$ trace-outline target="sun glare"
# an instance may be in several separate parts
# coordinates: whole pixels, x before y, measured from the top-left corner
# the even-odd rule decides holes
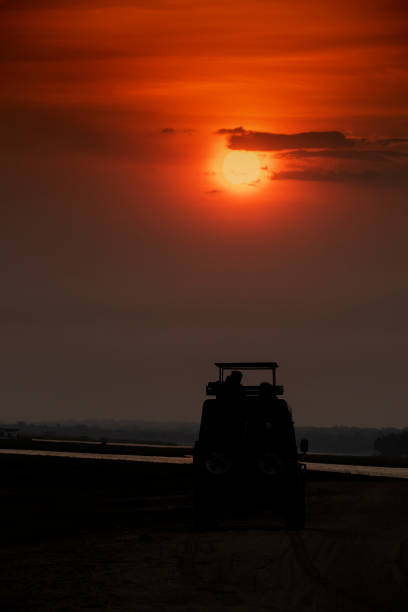
[[[222,167],[225,178],[231,183],[235,185],[254,182],[259,178],[260,172],[260,161],[256,154],[252,152],[242,151],[232,151],[227,154],[223,162],[223,166]]]

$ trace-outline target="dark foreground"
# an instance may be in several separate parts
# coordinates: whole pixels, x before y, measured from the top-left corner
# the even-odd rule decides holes
[[[146,464],[46,457],[0,456],[2,514],[0,600],[2,612],[70,612],[80,610],[101,610],[127,612],[200,612],[206,610],[333,612],[363,610],[406,610],[408,603],[408,485],[407,481],[354,478],[348,476],[310,473],[307,489],[308,515],[307,528],[300,532],[285,532],[278,516],[244,515],[234,517],[217,532],[195,533],[191,530],[192,470],[191,465]]]

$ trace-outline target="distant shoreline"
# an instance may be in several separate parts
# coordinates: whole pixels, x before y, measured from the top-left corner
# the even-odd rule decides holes
[[[39,438],[33,438],[31,439],[10,439],[0,440],[0,449],[30,450],[45,451],[57,451],[66,452],[85,453],[125,455],[142,455],[147,456],[158,455],[172,457],[182,457],[192,452],[192,446],[160,443],[135,442],[129,443],[88,440],[58,440]]]
[[[59,452],[80,454],[111,455],[116,458],[120,455],[127,456],[166,457],[180,458],[191,457],[193,446],[148,442],[119,442],[87,440],[59,440],[39,438],[31,439],[0,439],[0,450],[22,450],[44,452]],[[301,456],[301,460],[311,463],[392,468],[408,468],[408,458],[395,458],[372,455],[368,456],[322,453],[308,453],[304,456]]]

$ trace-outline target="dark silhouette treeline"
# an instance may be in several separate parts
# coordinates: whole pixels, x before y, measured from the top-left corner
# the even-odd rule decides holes
[[[405,430],[394,428],[367,428],[340,426],[334,426],[332,427],[299,427],[295,428],[298,441],[303,438],[308,438],[310,452],[335,453],[369,455],[380,453],[380,448],[376,446],[376,441],[393,435],[398,436],[402,434]]]
[[[375,440],[374,449],[383,456],[396,457],[408,457],[408,429],[405,429],[399,432],[392,432],[381,436]]]
[[[41,437],[59,439],[86,440],[108,440],[113,441],[176,444],[193,444],[198,436],[199,424],[192,422],[155,422],[124,420],[86,420],[88,421],[34,422],[0,423],[0,437],[31,438]],[[298,444],[302,438],[308,438],[310,452],[354,454],[368,455],[377,454],[392,456],[408,456],[408,429],[386,428],[366,428],[341,426],[325,427],[302,426],[295,428]]]
[[[19,421],[15,423],[0,423],[0,435],[18,438],[38,438],[84,440],[105,440],[125,442],[134,442],[176,444],[193,444],[197,438],[199,423],[177,422],[154,422],[130,420],[107,420],[90,420],[78,421],[70,420],[59,422],[44,421],[40,422],[29,422]]]

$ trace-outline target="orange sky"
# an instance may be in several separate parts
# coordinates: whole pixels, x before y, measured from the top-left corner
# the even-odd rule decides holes
[[[351,2],[224,1],[126,2],[57,2],[25,0],[1,2],[1,36],[3,48],[1,104],[6,121],[10,112],[23,136],[36,139],[35,147],[70,149],[74,152],[126,158],[135,168],[159,167],[164,176],[172,174],[192,192],[221,192],[217,177],[226,139],[213,136],[218,129],[242,126],[250,130],[279,133],[337,130],[357,138],[374,139],[405,136],[407,132],[406,25],[404,2]],[[292,166],[269,157],[268,171],[291,170]],[[166,127],[174,130],[171,143],[168,135],[160,139],[160,132]],[[327,169],[327,160],[318,167]],[[18,134],[12,133],[14,143]]]
[[[10,342],[29,355],[40,340],[45,343],[43,363],[46,369],[54,352],[55,324],[76,375],[71,401],[58,410],[64,415],[74,403],[93,414],[100,381],[86,385],[73,357],[79,353],[103,360],[99,369],[113,372],[112,387],[101,390],[109,414],[109,398],[123,388],[123,415],[132,415],[131,373],[136,362],[144,377],[153,377],[153,354],[169,355],[175,345],[183,347],[167,381],[173,401],[178,393],[176,383],[187,366],[192,381],[174,415],[158,409],[159,397],[147,398],[139,416],[197,419],[197,409],[190,414],[191,397],[197,405],[203,369],[217,359],[283,359],[294,386],[293,396],[303,423],[347,422],[399,424],[403,422],[397,321],[403,326],[405,239],[408,152],[407,25],[405,1],[326,1],[241,0],[103,1],[0,0],[1,81],[0,102],[3,126],[0,150],[6,221],[2,227],[6,246],[6,320]],[[371,422],[365,407],[360,414],[357,406],[364,404],[374,351],[390,356],[388,374],[395,386],[395,415],[385,412],[386,396],[369,398],[377,407]],[[255,149],[263,169],[258,183],[231,187],[220,170],[227,151],[239,147]],[[351,373],[356,401],[346,418],[341,417],[341,397],[332,416],[324,412],[339,365],[348,354],[357,355],[355,367],[366,381],[361,386]],[[57,402],[58,388],[50,395],[30,371],[27,361],[27,389],[38,395],[48,416]],[[70,335],[74,315],[83,327],[90,311],[102,323],[87,328],[89,337]],[[15,396],[11,385],[7,402],[29,412],[25,391]],[[304,347],[309,346],[315,367],[303,373]],[[36,312],[29,335],[20,321]],[[318,369],[325,368],[327,385],[320,391]],[[310,378],[315,381],[316,407],[308,391]],[[269,331],[255,334],[252,326],[271,324]],[[118,351],[124,361],[119,368],[111,361]],[[128,324],[123,323],[123,310],[131,312]],[[18,362],[7,377],[18,377]],[[54,380],[64,380],[64,364]]]
[[[342,2],[226,1],[164,2],[59,2],[56,10],[54,1],[2,1],[1,30],[4,86],[1,93],[4,103],[36,104],[78,108],[123,109],[140,113],[135,125],[154,128],[159,125],[200,129],[216,126],[230,127],[243,124],[250,129],[280,131],[334,128],[368,136],[399,136],[406,128],[406,20],[404,2]]]

